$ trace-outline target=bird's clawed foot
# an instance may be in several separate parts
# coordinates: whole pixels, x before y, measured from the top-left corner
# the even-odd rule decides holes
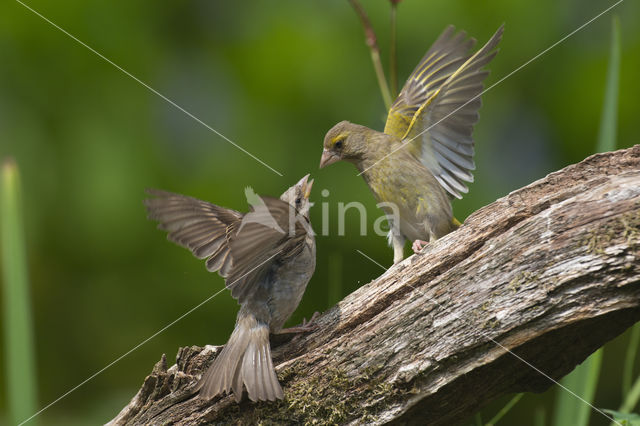
[[[319,327],[315,322],[320,313],[316,311],[308,322],[303,317],[303,323],[300,325],[280,330],[276,334],[285,334],[304,333],[313,331]]]
[[[412,245],[413,252],[417,254],[421,252],[422,250],[428,243],[427,241],[419,240],[415,240]]]

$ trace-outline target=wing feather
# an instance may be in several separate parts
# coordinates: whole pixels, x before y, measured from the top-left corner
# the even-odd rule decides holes
[[[456,175],[458,178],[468,182],[473,182],[473,175],[470,171],[475,169],[475,165],[472,158],[469,156],[462,155],[458,153],[454,152],[442,145],[435,148],[435,152],[443,159],[443,164],[447,162],[447,167],[451,169],[452,174]]]
[[[469,55],[460,48],[465,45],[458,36],[452,38],[456,42],[442,43],[444,49],[450,46],[455,50],[449,54],[455,56],[453,63],[459,64],[458,68],[450,72],[444,80],[438,74],[439,80],[437,84],[427,81],[420,84],[431,89],[424,93],[427,97],[411,118],[402,139],[406,141],[412,141],[409,149],[434,175],[452,197],[461,198],[463,193],[469,192],[465,182],[473,182],[472,171],[476,168],[473,159],[474,151],[473,126],[478,120],[478,111],[481,105],[480,96],[483,90],[483,81],[489,73],[482,68],[491,61],[497,53],[496,48],[502,37],[503,27],[502,25],[486,44],[473,55]],[[447,29],[443,35],[451,36]]]
[[[305,218],[297,214],[292,206],[283,200],[267,197],[261,197],[268,212],[274,222],[264,222],[264,212],[257,212],[256,217],[248,213],[237,233],[230,241],[230,248],[233,259],[233,267],[228,277],[227,284],[235,298],[242,302],[253,290],[253,283],[266,275],[274,264],[278,264],[298,255],[302,251],[308,230],[304,224],[308,222]]]
[[[159,222],[158,227],[168,232],[168,239],[192,251],[195,256],[205,260],[208,271],[217,272],[226,279],[226,286],[231,290],[231,294],[241,303],[255,290],[257,282],[265,276],[273,266],[299,254],[303,248],[307,234],[311,229],[304,225],[309,221],[296,213],[295,209],[286,202],[276,198],[260,197],[264,203],[259,207],[252,206],[251,212],[244,214],[190,197],[163,191],[150,189],[146,191],[154,197],[145,200],[149,218]]]
[[[468,192],[468,188],[463,184],[450,175],[448,174],[444,174],[436,177],[437,179],[443,186],[447,191],[452,192],[454,191],[464,193]]]
[[[155,197],[144,200],[147,209],[149,218],[159,222],[159,228],[168,232],[168,239],[192,251],[195,256],[202,259],[207,258],[207,269],[212,272],[218,271],[224,278],[227,270],[220,269],[226,265],[226,260],[231,258],[228,254],[228,239],[240,222],[243,216],[241,213],[190,197],[154,189],[148,189],[147,193]]]
[[[415,114],[418,110],[448,78],[454,72],[463,64],[467,57],[467,53],[475,44],[475,40],[467,37],[463,31],[456,33],[454,26],[448,26],[441,34],[426,53],[408,78],[398,97],[390,109],[384,131],[385,133],[394,135],[400,138],[404,136]]]

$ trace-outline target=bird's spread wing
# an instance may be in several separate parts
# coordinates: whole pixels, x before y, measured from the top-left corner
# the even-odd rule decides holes
[[[206,264],[208,270],[212,272],[218,271],[222,277],[226,277],[231,269],[232,263],[229,248],[229,240],[241,222],[243,215],[239,212],[190,197],[154,189],[148,189],[147,193],[157,198],[149,198],[144,201],[149,213],[148,217],[159,222],[158,228],[168,232],[168,239],[190,250],[198,259],[207,259]]]
[[[474,143],[472,137],[473,125],[478,121],[478,111],[481,104],[480,95],[483,89],[482,82],[489,72],[482,69],[498,52],[494,50],[502,37],[503,29],[502,25],[488,42],[472,56],[467,53],[476,41],[468,38],[464,32],[455,33],[455,29],[450,26],[440,36],[411,75],[391,109],[385,128],[385,133],[393,134],[409,144],[408,148],[433,174],[450,195],[460,198],[468,189],[465,182],[473,182],[474,159]]]
[[[306,219],[293,213],[293,208],[286,201],[268,197],[260,197],[261,202],[253,205],[251,211],[245,214],[190,197],[153,189],[146,191],[154,197],[145,200],[150,219],[159,221],[159,228],[168,232],[168,239],[192,251],[195,256],[206,261],[207,270],[217,272],[226,279],[226,285],[231,291],[232,295],[241,303],[255,290],[255,284],[266,274],[274,263],[282,263],[296,256],[302,250],[308,229]]]
[[[227,285],[231,290],[232,296],[242,303],[245,298],[249,296],[255,287],[255,283],[263,278],[269,271],[273,264],[285,263],[296,256],[302,251],[307,233],[306,220],[302,216],[295,214],[295,209],[286,202],[279,199],[267,197],[260,197],[263,203],[252,206],[252,210],[245,215],[237,231],[230,240],[230,249],[233,260],[231,269],[227,279]]]
[[[464,32],[455,33],[455,27],[448,26],[430,48],[408,78],[400,93],[390,109],[385,126],[384,132],[402,139],[409,127],[413,118],[420,107],[425,104],[448,77],[460,67],[467,57],[467,52],[474,46],[476,41],[471,38],[467,38]]]

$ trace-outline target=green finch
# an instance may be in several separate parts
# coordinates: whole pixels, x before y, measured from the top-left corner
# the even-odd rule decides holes
[[[486,44],[474,54],[468,53],[476,43],[463,32],[456,33],[454,27],[449,26],[434,43],[411,74],[389,112],[384,131],[380,132],[345,121],[338,123],[325,136],[320,168],[341,160],[353,163],[364,178],[390,222],[389,242],[394,251],[394,264],[403,259],[406,238],[413,242],[413,250],[417,253],[429,242],[441,237],[457,228],[460,224],[452,215],[451,201],[452,197],[461,198],[468,190],[466,182],[473,182],[474,157],[473,125],[478,121],[483,81],[489,73],[482,68],[491,61],[497,53],[496,47],[501,39],[503,31],[502,25]]]
[[[195,256],[206,261],[207,270],[216,271],[225,279],[226,285],[241,306],[237,316],[236,325],[227,343],[200,380],[198,387],[201,397],[209,399],[224,392],[233,391],[236,401],[240,401],[245,387],[251,401],[283,399],[283,392],[277,378],[271,358],[269,332],[281,332],[285,322],[297,307],[315,268],[316,256],[314,235],[309,223],[309,196],[313,182],[306,175],[279,198],[261,197],[247,190],[247,197],[252,209],[245,214],[182,195],[156,190],[147,190],[154,198],[145,199],[150,218],[159,221],[159,228],[168,232],[168,239],[192,251]],[[298,328],[291,331],[304,331]]]

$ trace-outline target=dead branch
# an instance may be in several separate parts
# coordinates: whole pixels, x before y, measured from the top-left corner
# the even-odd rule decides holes
[[[177,364],[167,369],[165,355],[146,378],[140,391],[111,423],[115,424],[288,423],[387,423],[451,424],[472,414],[488,402],[507,393],[543,391],[597,349],[640,319],[640,144],[627,150],[595,155],[518,190],[475,212],[460,229],[428,246],[422,254],[411,257],[345,298],[318,319],[318,330],[274,346],[274,359],[286,399],[275,403],[234,403],[231,396],[205,402],[191,392],[197,379],[219,351],[216,346],[180,348]]]

